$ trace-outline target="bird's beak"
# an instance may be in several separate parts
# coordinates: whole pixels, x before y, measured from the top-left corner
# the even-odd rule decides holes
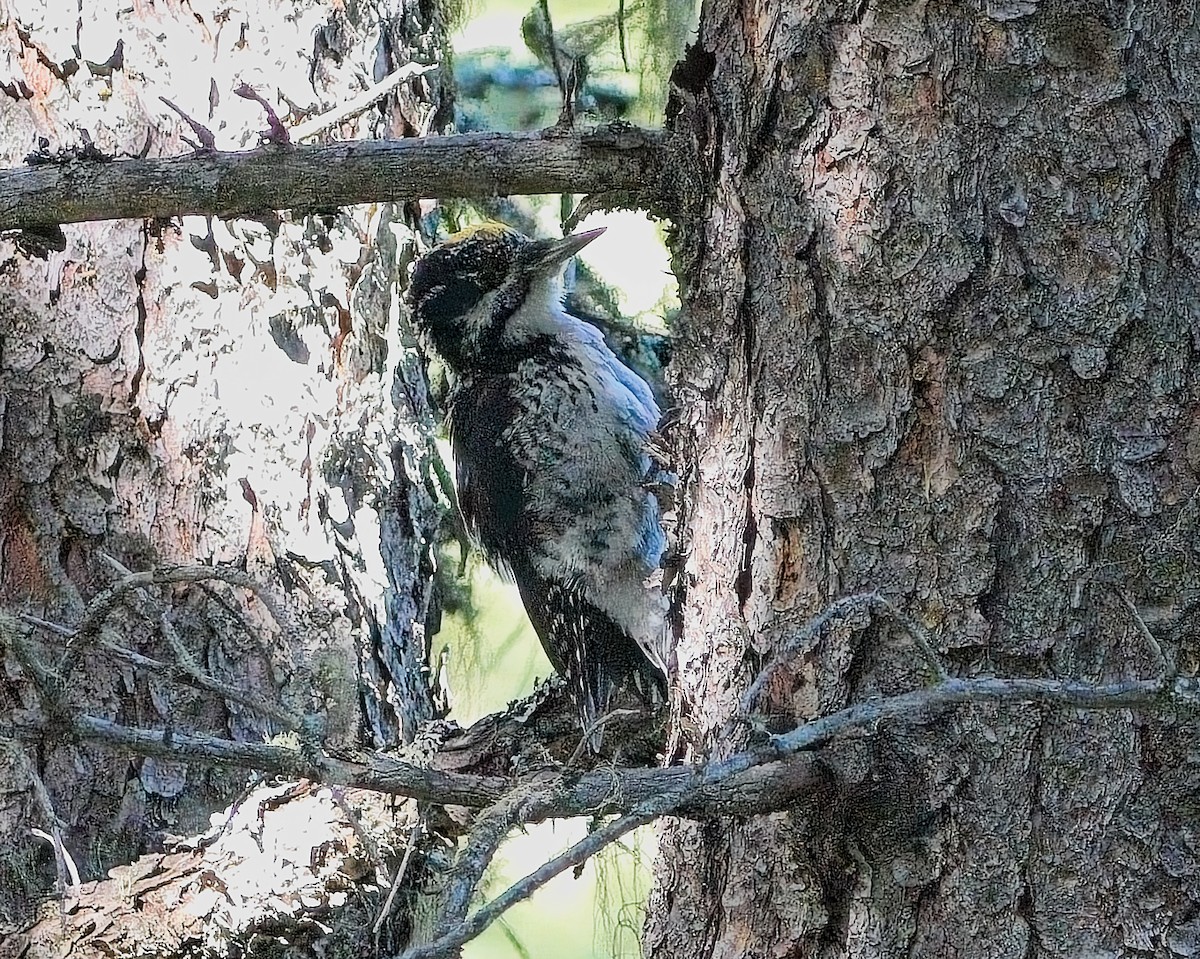
[[[559,240],[539,241],[536,257],[537,266],[541,270],[552,270],[556,269],[605,232],[605,227],[600,228],[569,236]]]

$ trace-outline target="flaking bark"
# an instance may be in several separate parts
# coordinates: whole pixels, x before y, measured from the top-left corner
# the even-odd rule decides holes
[[[1168,659],[1191,664],[1197,655],[1196,442],[1200,389],[1194,371],[1200,208],[1197,203],[1195,8],[1161,2],[1120,11],[1105,3],[744,5],[705,3],[698,41],[677,73],[671,135],[689,139],[712,190],[706,215],[677,249],[685,306],[673,376],[684,414],[678,440],[687,503],[681,673],[693,753],[736,749],[722,731],[764,658],[834,598],[876,588],[927,627],[952,674],[1106,679],[1152,672],[1157,638]],[[839,772],[838,801],[820,814],[666,825],[644,947],[649,957],[1170,955],[1195,951],[1194,850],[1178,839],[1198,781],[1195,721],[1130,712],[1080,714],[978,707],[918,733],[886,723]],[[762,720],[774,729],[920,684],[919,653],[882,620],[844,620],[817,635],[767,688]]]
[[[50,625],[30,626],[24,640],[50,670],[40,689],[12,643],[5,646],[0,712],[20,739],[0,741],[0,853],[0,938],[29,923],[56,882],[55,851],[29,829],[57,830],[85,885],[175,837],[199,833],[244,790],[245,770],[109,748],[71,736],[64,714],[159,730],[164,743],[177,731],[261,745],[302,717],[298,741],[395,747],[436,713],[426,668],[432,543],[440,514],[422,362],[398,321],[399,278],[415,254],[416,211],[384,203],[317,217],[259,212],[257,219],[112,220],[64,227],[64,248],[42,260],[0,240],[0,604]],[[185,152],[186,125],[159,100],[164,96],[216,131],[222,148],[253,148],[266,121],[261,106],[232,95],[239,82],[250,82],[285,116],[316,116],[354,99],[371,76],[442,55],[436,27],[413,3],[390,11],[316,3],[226,5],[217,13],[184,5],[80,6],[71,13],[16,1],[0,16],[0,42],[12,71],[0,85],[0,164],[17,168],[43,137],[46,156],[79,147],[85,132],[103,155],[146,157],[145,166]],[[444,88],[431,76],[339,125],[339,137],[402,137],[444,122]],[[265,587],[260,595],[231,581],[148,581],[131,590],[73,646],[56,628],[77,628],[93,600],[129,575],[182,564],[232,567]],[[127,202],[153,188],[105,187],[86,172],[106,165],[74,162],[22,171],[68,184],[82,202]],[[122,933],[121,948],[162,956],[194,948],[200,940],[139,940],[133,927]],[[39,924],[37,949],[66,954],[81,927]],[[398,949],[418,923],[399,909],[382,940]],[[340,842],[340,828],[312,827],[311,846]],[[46,786],[48,810],[26,802],[34,775]],[[393,873],[400,858],[382,856],[370,868]],[[140,667],[144,659],[178,665],[177,673]],[[223,700],[213,681],[245,693]]]

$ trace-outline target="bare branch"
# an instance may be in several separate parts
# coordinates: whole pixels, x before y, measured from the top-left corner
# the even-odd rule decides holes
[[[187,124],[197,139],[194,141],[181,135],[181,139],[187,144],[196,148],[207,150],[215,149],[216,142],[214,134],[204,125],[192,117],[170,99],[160,96],[159,100],[179,116]]]
[[[1130,614],[1133,620],[1135,627],[1144,640],[1153,659],[1158,676],[1164,680],[1174,675],[1176,671],[1176,667],[1173,658],[1169,659],[1165,651],[1151,631],[1135,605],[1124,589],[1115,589],[1117,597]]]
[[[330,785],[358,786],[400,796],[478,808],[496,802],[511,785],[510,779],[449,773],[420,767],[384,754],[369,754],[361,763],[313,753],[298,746],[267,743],[236,742],[215,737],[163,730],[132,728],[93,716],[83,715],[74,718],[74,733],[82,739],[118,746],[138,754],[185,760],[199,760],[257,770],[287,777],[308,779]]]
[[[156,663],[146,657],[139,657],[148,668],[159,668],[169,672],[172,677],[195,688],[215,694],[226,701],[239,704],[275,721],[281,730],[298,731],[304,726],[303,718],[253,692],[241,689],[213,678],[201,669],[186,649],[174,626],[169,613],[165,611],[160,615],[160,627],[162,634],[171,647],[179,663],[178,667]],[[104,649],[112,650],[114,646],[104,639]]]
[[[196,663],[179,636],[166,605],[150,596],[130,578],[137,575],[107,553],[99,552],[99,557],[125,579],[114,588],[137,589],[144,594],[157,616],[161,634],[171,648],[176,660],[175,664],[161,662],[121,646],[100,633],[94,642],[109,655],[130,665],[163,675],[169,679],[216,695],[230,702],[237,703],[275,721],[281,730],[300,730],[303,725],[303,718],[251,691],[241,689],[211,677]],[[202,575],[199,584],[220,602],[225,602],[215,591],[207,589],[205,581],[210,579],[249,589],[263,604],[282,629],[289,630],[291,622],[283,607],[264,586],[244,572],[231,567],[163,567],[163,575],[177,578],[168,581],[195,581],[195,575]],[[246,622],[240,610],[228,606],[260,648],[263,640]],[[106,590],[89,608],[94,608],[100,599],[110,595]],[[68,637],[74,638],[74,632],[67,631]]]
[[[67,638],[73,637],[77,633],[75,629],[56,623],[49,621],[31,614],[21,613],[16,616],[22,621],[59,636]]]
[[[370,87],[359,95],[333,109],[294,126],[289,131],[293,143],[316,136],[364,112],[380,99],[388,95],[406,81],[437,69],[438,65],[410,63],[399,68]]]
[[[487,867],[499,847],[511,829],[525,820],[522,797],[515,791],[481,813],[477,818],[466,841],[455,860],[443,893],[441,913],[436,927],[439,937],[453,936],[465,920],[471,901]]]
[[[665,152],[661,134],[616,125],[569,135],[483,133],[398,140],[349,141],[328,145],[270,145],[243,152],[204,151],[180,157],[40,164],[0,171],[0,230],[45,229],[60,224],[119,218],[159,218],[193,214],[227,217],[276,209],[315,210],[359,203],[455,197],[480,197],[510,194],[629,192],[649,206],[658,198]]]
[[[121,646],[102,636],[97,642],[99,648],[114,660],[199,690],[211,693],[227,701],[241,705],[275,721],[281,730],[300,730],[304,724],[302,718],[254,693],[217,680],[200,670],[190,658],[178,664],[163,662]],[[172,625],[164,614],[162,626],[165,635],[173,647],[181,645]]]
[[[415,765],[383,753],[357,753],[352,760],[335,757],[308,746],[231,742],[210,737],[124,727],[100,718],[57,711],[50,719],[78,737],[120,746],[141,754],[230,763],[290,777],[369,789],[438,804],[485,809],[457,860],[446,893],[435,940],[405,953],[405,959],[422,959],[453,954],[508,909],[564,870],[580,864],[639,825],[668,814],[707,819],[718,815],[764,813],[799,806],[819,776],[815,751],[839,737],[871,734],[881,722],[919,723],[932,721],[942,709],[983,704],[1029,704],[1094,710],[1196,708],[1200,705],[1200,680],[1168,677],[1100,685],[1052,679],[944,679],[932,686],[880,700],[858,703],[720,760],[680,767],[602,768],[565,777],[545,767],[522,777],[468,774]],[[551,860],[470,915],[469,906],[484,869],[508,831],[515,825],[569,816],[619,814],[618,818]],[[872,593],[837,603],[809,625],[809,635],[836,614],[865,606],[891,616],[896,611]],[[21,638],[14,618],[0,619],[23,666],[44,681],[48,674]],[[174,569],[169,582],[212,570],[188,567],[185,575]],[[937,658],[923,635],[925,655]],[[511,741],[495,734],[492,741],[499,745]],[[452,752],[443,739],[440,756]]]
[[[84,651],[99,640],[100,629],[108,617],[127,593],[153,585],[176,583],[201,583],[215,580],[249,590],[260,600],[282,629],[290,631],[291,621],[285,609],[257,580],[240,570],[226,566],[213,567],[184,565],[159,567],[149,571],[134,573],[109,558],[104,557],[125,575],[123,579],[100,593],[90,602],[58,668],[61,681],[65,681],[73,671]]]
[[[38,692],[43,707],[56,723],[61,722],[66,713],[62,699],[60,678],[44,664],[20,625],[21,621],[0,610],[0,640],[10,649]]]
[[[1200,705],[1200,682],[1191,679],[1172,682],[1146,680],[1100,685],[1048,679],[950,679],[931,687],[884,699],[861,703],[806,724],[788,733],[772,738],[771,743],[777,754],[788,754],[815,748],[840,735],[868,730],[884,720],[918,722],[932,711],[954,705],[1005,704],[1038,704],[1094,710],[1161,707],[1176,704],[1194,708]]]
[[[947,680],[948,675],[928,633],[918,622],[881,594],[875,594],[874,606],[882,610],[905,630],[913,641],[924,659],[931,675],[939,682]]]
[[[984,702],[1046,702],[1090,708],[1113,708],[1150,703],[1167,691],[1161,682],[1137,682],[1101,686],[1046,680],[945,680],[933,689],[921,690],[875,703],[861,704],[809,724],[772,741],[772,748],[786,753],[809,749],[845,732],[874,725],[884,719],[913,718],[913,714],[943,705]],[[679,785],[639,804],[631,813],[603,827],[535,870],[452,929],[431,942],[406,951],[401,959],[435,959],[456,954],[462,945],[479,935],[508,909],[522,901],[559,873],[583,862],[636,827],[673,812],[703,786],[719,786],[758,761],[751,750],[693,772],[695,782]],[[1189,687],[1188,694],[1194,698],[1195,689]]]
[[[581,864],[634,829],[670,812],[684,800],[686,787],[680,786],[670,792],[646,801],[631,813],[616,820],[593,832],[559,855],[551,859],[500,894],[452,929],[430,942],[408,950],[401,955],[401,959],[432,959],[436,957],[456,955],[461,946],[480,935],[508,909],[532,895],[536,890],[567,869]]]
[[[424,816],[419,814],[410,831],[403,856],[392,881],[385,901],[372,927],[372,932],[375,937],[378,952],[378,940],[386,919],[390,914],[394,905],[395,899],[405,876],[413,853],[416,848],[421,831],[424,827]]]
[[[290,133],[278,116],[271,104],[247,83],[242,81],[234,90],[235,95],[256,102],[266,113],[269,127],[267,131],[260,133],[261,142],[270,142],[280,146],[291,146]]]
[[[789,806],[819,778],[802,754],[841,736],[869,732],[882,721],[921,723],[946,707],[986,703],[1016,705],[1029,703],[1096,710],[1100,709],[1200,707],[1200,680],[1135,681],[1098,686],[1075,682],[1040,679],[951,679],[940,684],[893,697],[854,705],[727,758],[700,766],[602,768],[572,777],[547,777],[544,771],[524,779],[453,772],[418,766],[383,753],[364,753],[352,761],[291,746],[234,742],[213,737],[126,727],[92,716],[73,717],[73,732],[81,738],[128,749],[139,754],[223,763],[280,775],[374,790],[440,804],[482,808],[492,805],[514,789],[526,791],[521,822],[536,822],[551,818],[631,812],[647,802],[682,791],[676,813],[692,818],[772,812]]]
[[[240,569],[227,565],[208,566],[187,564],[162,566],[138,575],[108,554],[101,552],[97,554],[124,577],[144,577],[140,580],[130,579],[120,585],[122,592],[147,585],[185,582],[203,584],[210,582],[221,582],[250,591],[263,605],[280,628],[289,633],[295,632],[294,624],[287,605],[280,602],[262,582]],[[143,578],[150,577],[149,583]]]
[[[303,724],[302,718],[254,693],[222,682],[203,672],[186,652],[165,611],[161,616],[160,625],[164,636],[180,659],[179,663],[167,663],[126,648],[102,635],[95,640],[97,647],[114,660],[193,688],[212,693],[230,702],[235,702],[276,721],[282,730],[299,730]],[[76,630],[27,614],[18,614],[18,619],[70,640],[76,636]]]

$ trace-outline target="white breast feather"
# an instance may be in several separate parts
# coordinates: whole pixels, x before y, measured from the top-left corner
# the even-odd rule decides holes
[[[559,305],[557,284],[543,295],[531,295],[508,323],[506,338],[514,341],[541,334],[554,335],[578,363],[577,381],[586,387],[564,398],[557,386],[552,391],[534,360],[517,373],[530,379],[521,385],[531,397],[529,414],[509,438],[529,466],[528,508],[533,516],[548,518],[534,566],[540,575],[552,580],[575,577],[588,601],[605,612],[641,646],[660,669],[666,670],[662,659],[667,599],[654,585],[666,545],[657,500],[644,486],[652,464],[644,451],[631,454],[620,438],[634,433],[640,443],[658,424],[659,410],[647,383],[617,360],[596,328],[566,313]],[[578,441],[565,450],[547,449],[546,438],[552,436]],[[554,470],[539,469],[538,456],[560,456]],[[605,536],[607,548],[599,552],[594,539]],[[603,493],[616,492],[615,500],[604,502]]]

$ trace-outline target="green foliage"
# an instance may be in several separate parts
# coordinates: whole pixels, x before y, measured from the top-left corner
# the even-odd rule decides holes
[[[460,129],[527,130],[550,126],[557,120],[561,104],[560,83],[576,65],[584,82],[579,101],[587,120],[624,119],[649,127],[661,126],[669,75],[696,25],[697,5],[694,0],[590,0],[548,2],[548,25],[539,0],[499,0],[480,12],[478,32],[468,23],[455,53]]]

